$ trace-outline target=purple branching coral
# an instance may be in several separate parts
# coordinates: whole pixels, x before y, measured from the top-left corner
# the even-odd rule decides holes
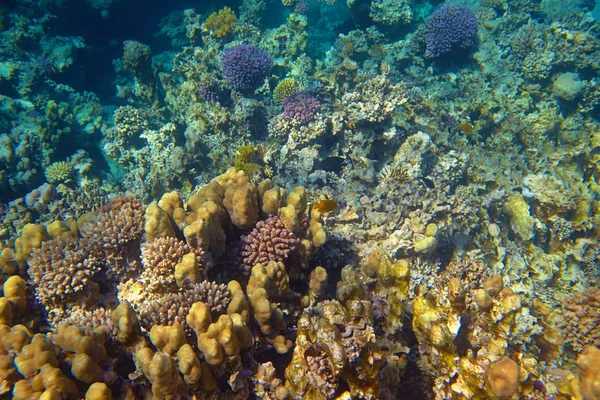
[[[282,103],[284,110],[283,119],[293,119],[302,124],[305,124],[311,121],[320,109],[320,102],[315,98],[305,93],[297,92],[283,99]]]
[[[425,56],[429,58],[435,58],[450,51],[454,48],[466,49],[475,43],[477,31],[477,20],[474,14],[468,7],[451,4],[445,4],[434,12],[428,20],[425,27],[425,37],[426,47]]]
[[[269,54],[258,47],[254,45],[246,44],[240,44],[229,48],[224,51],[221,57],[221,63],[226,80],[230,87],[242,93],[251,93],[262,85],[272,66],[273,62]]]
[[[208,103],[220,103],[220,99],[216,91],[212,90],[212,89],[201,86],[199,89],[199,93],[202,98]]]
[[[299,0],[296,4],[295,7],[294,12],[304,15],[307,14],[309,7],[309,5],[307,1],[303,0]]]
[[[289,254],[295,250],[299,243],[298,237],[293,233],[287,230],[283,224],[277,216],[271,216],[265,220],[257,222],[255,228],[247,235],[241,237],[241,246],[242,264],[245,272],[249,273],[253,266],[259,263],[266,264],[270,261],[283,262],[288,258]]]

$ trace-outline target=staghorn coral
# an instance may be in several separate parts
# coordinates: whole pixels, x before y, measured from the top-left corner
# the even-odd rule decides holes
[[[56,183],[65,182],[69,182],[73,174],[73,167],[71,163],[63,161],[59,161],[51,164],[44,169],[44,173],[47,182],[52,184]]]
[[[60,238],[55,238],[42,244],[41,248],[34,251],[28,263],[29,267],[27,271],[32,283],[35,287],[36,298],[51,312],[63,306],[89,296],[94,287],[93,281],[94,275],[101,271],[100,259],[90,255],[90,248],[77,241],[67,241]]]
[[[120,294],[124,299],[128,299],[140,317],[140,323],[146,330],[155,325],[171,325],[177,322],[184,324],[187,315],[192,304],[196,302],[203,302],[207,304],[213,312],[219,313],[225,310],[229,302],[229,293],[225,285],[219,284],[212,282],[205,281],[191,285],[179,292],[158,296],[151,296],[148,299],[144,294],[138,301],[135,291],[125,286]]]
[[[80,227],[81,235],[95,256],[101,259],[110,272],[118,279],[122,279],[130,274],[137,272],[140,267],[138,259],[139,253],[139,246],[142,240],[144,232],[144,208],[139,200],[131,197],[122,196],[114,199],[108,204],[100,209],[95,218]]]
[[[203,261],[203,254],[200,248],[194,253],[192,248],[184,242],[172,237],[161,237],[143,245],[141,253],[141,259],[143,267],[143,271],[140,276],[139,281],[146,286],[149,292],[169,292],[174,291],[177,286],[175,274],[176,266],[182,262],[186,254],[192,253],[196,262],[196,266],[201,272]]]

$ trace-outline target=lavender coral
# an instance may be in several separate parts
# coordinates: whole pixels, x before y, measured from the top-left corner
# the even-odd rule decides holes
[[[221,63],[227,83],[234,89],[244,93],[250,93],[260,87],[267,76],[272,66],[273,62],[268,53],[254,45],[244,44],[240,44],[229,48],[224,51],[221,57]]]
[[[451,4],[445,4],[432,14],[425,27],[425,37],[426,47],[425,56],[429,58],[435,58],[447,53],[456,48],[465,49],[469,47],[475,43],[477,31],[477,20],[474,14],[468,7]]]
[[[283,99],[282,103],[284,110],[283,118],[288,120],[293,119],[297,121],[301,124],[306,124],[312,120],[320,109],[320,103],[316,98],[304,93],[294,93]]]

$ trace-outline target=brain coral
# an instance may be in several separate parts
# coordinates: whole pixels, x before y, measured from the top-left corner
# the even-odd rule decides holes
[[[227,83],[234,89],[244,93],[250,93],[260,87],[270,71],[273,62],[269,54],[254,45],[244,44],[240,44],[229,48],[224,51],[221,57],[221,63]]]
[[[474,14],[468,7],[451,4],[445,4],[432,14],[425,27],[425,35],[426,49],[425,56],[429,58],[435,58],[456,48],[466,49],[475,43],[477,31],[477,20]]]

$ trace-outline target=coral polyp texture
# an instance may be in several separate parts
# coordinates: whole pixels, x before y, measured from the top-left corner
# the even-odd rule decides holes
[[[474,13],[467,7],[451,4],[444,4],[430,16],[425,26],[425,31],[424,31],[426,47],[425,55],[429,58],[435,58],[440,56],[453,50],[461,49],[465,49],[471,46],[475,43],[477,32],[477,20]]]
[[[262,85],[270,70],[273,62],[269,54],[255,45],[249,44],[241,44],[226,48],[221,56],[221,64],[226,81],[230,87],[240,92],[250,94],[255,90]]]
[[[399,0],[249,0],[143,3],[130,0],[10,0],[0,7],[0,399],[139,399],[394,400],[600,400],[600,18],[594,1],[485,0],[452,2]]]
[[[282,104],[284,109],[283,118],[286,119],[293,119],[301,124],[305,124],[311,121],[320,108],[320,103],[316,98],[304,93],[294,93],[282,99]]]

